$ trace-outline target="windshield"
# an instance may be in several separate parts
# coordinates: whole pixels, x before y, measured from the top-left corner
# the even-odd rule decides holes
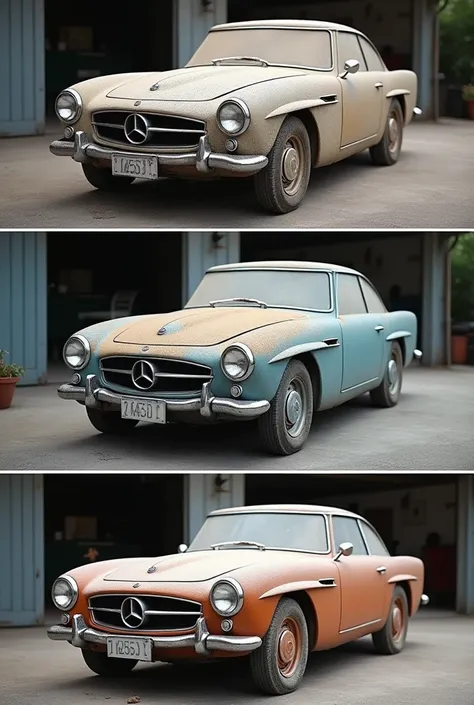
[[[238,298],[254,299],[266,303],[269,307],[311,310],[325,312],[331,310],[330,278],[328,272],[295,270],[247,270],[234,270],[210,272],[206,274],[184,308],[201,307],[208,307],[210,302]],[[243,302],[231,302],[227,306],[250,305]]]
[[[321,553],[327,553],[329,549],[325,517],[319,514],[278,513],[263,512],[259,513],[247,513],[225,514],[208,517],[187,551],[198,551],[211,549],[212,545],[235,541],[249,541],[264,545],[268,549],[273,548]],[[228,547],[228,550],[240,550],[238,547]]]
[[[299,66],[328,71],[332,69],[333,63],[330,32],[323,30],[308,30],[269,28],[265,29],[257,28],[253,29],[232,29],[211,31],[186,66],[206,65],[219,58],[234,56],[256,56],[274,65],[287,66]]]

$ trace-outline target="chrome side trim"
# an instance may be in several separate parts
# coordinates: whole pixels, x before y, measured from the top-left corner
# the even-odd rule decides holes
[[[399,330],[401,331],[396,331],[389,335],[386,339],[388,342],[402,338],[411,337],[412,334],[408,331],[404,330]]]
[[[338,633],[343,634],[359,630],[369,626],[377,624],[383,621],[381,619],[377,619],[366,623],[360,624],[356,626],[346,629],[338,631],[340,632]]]

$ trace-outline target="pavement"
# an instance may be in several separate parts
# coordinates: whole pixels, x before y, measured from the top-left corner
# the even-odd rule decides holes
[[[56,133],[37,137],[4,139],[0,141],[0,228],[10,229],[125,228],[197,230],[203,228],[216,230],[239,229],[292,228],[433,229],[450,228],[464,230],[472,228],[472,185],[474,181],[474,151],[467,146],[474,143],[474,121],[445,119],[437,123],[414,122],[406,130],[403,153],[398,164],[389,168],[373,167],[367,152],[338,164],[314,171],[306,199],[296,212],[278,217],[262,212],[255,202],[251,181],[239,179],[202,183],[162,180],[157,183],[135,183],[126,195],[98,193],[86,181],[79,165],[68,158],[53,157],[48,151],[49,143],[60,134],[59,125]]]
[[[221,705],[260,705],[271,700],[255,692],[249,677],[246,663],[206,664],[186,668],[161,664],[141,665],[126,679],[107,680],[94,676],[83,663],[80,651],[66,644],[48,641],[43,628],[0,629],[0,705],[7,705],[124,705],[133,698],[142,705],[194,705],[215,703]],[[411,621],[406,648],[397,656],[379,656],[373,653],[370,637],[332,651],[316,653],[311,656],[303,684],[294,694],[278,697],[278,705],[420,705],[473,705],[472,664],[474,660],[474,619],[444,612],[436,613],[427,610]]]
[[[147,470],[184,473],[217,470],[221,472],[306,471],[432,471],[454,472],[474,470],[474,366],[433,369],[414,366],[405,371],[403,391],[399,404],[391,409],[373,409],[367,395],[335,409],[317,414],[308,441],[302,451],[290,457],[277,458],[264,454],[259,448],[255,425],[251,422],[207,427],[139,425],[130,436],[114,437],[99,435],[88,422],[84,408],[77,403],[58,399],[55,385],[18,388],[11,409],[0,412],[0,469],[5,471],[92,470],[101,472]]]

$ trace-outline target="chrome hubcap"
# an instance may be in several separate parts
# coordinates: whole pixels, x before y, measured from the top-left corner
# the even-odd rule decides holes
[[[283,161],[283,172],[286,180],[292,182],[297,176],[299,171],[300,161],[299,156],[297,151],[294,147],[290,147],[285,150]]]
[[[287,195],[291,197],[296,195],[299,191],[303,182],[304,172],[304,162],[305,156],[303,143],[297,135],[292,135],[287,141],[282,156],[281,171],[282,185]]]
[[[288,395],[286,403],[286,415],[289,423],[293,425],[297,423],[301,415],[302,409],[302,401],[300,396],[296,390],[292,390]]]
[[[290,663],[294,659],[296,648],[296,643],[294,634],[290,630],[286,629],[280,634],[279,645],[279,658],[282,663],[286,665]]]
[[[402,613],[399,607],[397,605],[393,610],[392,616],[392,620],[393,632],[397,635],[399,634],[402,628]]]
[[[285,411],[285,422],[288,435],[295,438],[302,432],[306,420],[307,406],[306,391],[299,379],[294,379],[287,390],[284,407]]]
[[[399,144],[400,129],[398,120],[396,116],[392,114],[393,115],[389,118],[388,127],[388,134],[389,148],[392,153],[397,151]]]
[[[396,361],[392,359],[389,363],[388,368],[388,376],[390,385],[393,386],[396,384],[398,376],[398,371]]]

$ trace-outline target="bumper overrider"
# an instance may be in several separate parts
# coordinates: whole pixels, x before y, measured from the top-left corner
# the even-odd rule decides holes
[[[194,632],[189,634],[174,636],[168,636],[140,637],[133,633],[133,639],[142,638],[151,639],[153,643],[153,649],[172,649],[193,648],[197,654],[203,656],[208,655],[215,651],[222,651],[240,653],[247,653],[253,651],[261,646],[262,642],[261,638],[256,636],[247,637],[223,635],[213,635],[209,633],[205,619],[201,617],[198,621]],[[99,631],[87,626],[81,615],[75,615],[72,620],[72,626],[55,625],[48,628],[47,635],[52,641],[66,641],[78,648],[87,649],[90,644],[107,645],[108,637],[128,638],[131,634],[111,633]]]
[[[148,397],[150,401],[163,401],[166,405],[167,412],[198,412],[204,417],[225,416],[250,419],[255,418],[267,412],[271,404],[266,400],[249,401],[227,398],[213,397],[210,390],[210,381],[203,384],[200,396],[187,399],[160,399],[156,397]],[[135,396],[117,393],[101,387],[96,375],[87,375],[85,387],[68,383],[62,385],[58,390],[59,398],[81,402],[90,408],[104,409],[104,405],[109,406],[111,410],[120,410],[122,399],[134,400],[138,399],[147,400],[146,395]]]
[[[90,141],[85,131],[76,131],[73,140],[63,139],[53,141],[50,145],[50,151],[53,155],[70,157],[80,163],[84,163],[99,160],[111,161],[114,154],[119,154],[133,158],[156,156],[160,167],[181,167],[194,166],[198,172],[209,173],[214,169],[218,169],[236,173],[252,175],[258,172],[268,164],[268,158],[263,155],[240,155],[212,152],[207,134],[201,137],[196,152],[171,154],[167,153],[130,153],[121,148],[114,149],[102,146]]]

